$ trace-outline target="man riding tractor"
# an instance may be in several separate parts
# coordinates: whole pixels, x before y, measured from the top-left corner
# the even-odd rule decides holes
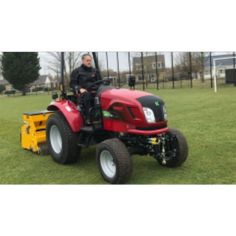
[[[95,95],[98,88],[98,85],[97,85],[93,83],[97,81],[100,79],[96,69],[92,67],[92,58],[90,54],[84,54],[82,57],[82,65],[76,69],[72,71],[71,76],[71,80],[70,85],[73,91],[76,95],[81,94],[80,98],[81,102],[84,107],[85,122],[86,124],[90,124],[89,112],[93,105],[94,101],[94,95]]]
[[[81,157],[81,149],[96,145],[96,158],[99,170],[102,176],[107,182],[119,184],[127,182],[132,173],[132,156],[137,154],[144,156],[152,156],[161,166],[172,167],[177,167],[182,165],[186,160],[188,156],[188,146],[187,141],[184,136],[180,131],[168,127],[168,120],[164,101],[159,97],[147,92],[122,88],[116,88],[109,86],[109,80],[102,80],[95,51],[93,57],[96,70],[92,67],[92,60],[91,56],[87,54],[83,55],[81,66],[72,72],[71,77],[71,86],[75,94],[73,95],[67,94],[64,88],[64,73],[63,62],[61,67],[62,85],[61,97],[52,95],[53,100],[49,105],[45,111],[30,113],[24,113],[23,118],[23,123],[21,131],[21,143],[23,148],[40,153],[40,145],[46,144],[47,149],[55,162],[62,164],[74,163]]]

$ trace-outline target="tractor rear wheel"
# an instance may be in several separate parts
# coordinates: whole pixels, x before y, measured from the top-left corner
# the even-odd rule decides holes
[[[80,154],[81,148],[77,146],[75,133],[73,133],[69,125],[63,115],[59,112],[56,112],[50,116],[47,122],[46,131],[46,136],[47,144],[49,152],[55,162],[62,164],[67,164],[76,162],[78,159]]]
[[[111,139],[109,139],[104,141],[97,146],[96,153],[96,158],[98,167],[101,174],[104,179],[105,180],[110,183],[115,184],[119,184],[126,183],[131,175],[132,173],[132,160],[128,151],[124,143],[122,143],[119,139],[115,138]]]
[[[188,156],[188,145],[186,139],[182,133],[179,130],[170,128],[167,134],[166,147],[165,145],[166,153],[166,157],[164,161],[160,159],[158,159],[159,164],[163,166],[170,167],[177,167],[182,165],[186,160]]]

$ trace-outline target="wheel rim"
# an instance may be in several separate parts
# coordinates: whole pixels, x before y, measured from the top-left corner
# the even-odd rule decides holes
[[[116,172],[116,166],[114,162],[113,158],[111,154],[108,150],[103,150],[100,154],[100,159],[101,167],[106,176],[110,177],[108,178],[113,178],[115,176]]]
[[[53,149],[55,153],[59,154],[61,152],[62,148],[62,140],[60,132],[57,126],[56,125],[52,125],[54,126],[51,126],[50,133],[50,142]]]

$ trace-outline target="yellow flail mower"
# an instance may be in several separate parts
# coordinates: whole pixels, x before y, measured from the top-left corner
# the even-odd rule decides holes
[[[24,113],[22,116],[23,124],[21,127],[21,132],[20,136],[21,144],[22,148],[29,150],[35,153],[40,154],[42,155],[47,154],[46,137],[46,123],[48,119],[48,117],[53,113],[49,111],[40,111],[38,112],[32,112]]]

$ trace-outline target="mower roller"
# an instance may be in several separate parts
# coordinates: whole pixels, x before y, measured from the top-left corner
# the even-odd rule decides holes
[[[178,130],[167,127],[167,116],[164,101],[159,97],[147,92],[127,89],[123,88],[115,88],[109,85],[109,80],[102,80],[100,75],[100,80],[95,83],[99,86],[97,91],[94,95],[94,105],[90,112],[89,118],[91,125],[85,125],[84,108],[82,103],[80,94],[68,94],[63,90],[60,97],[56,94],[53,95],[53,100],[47,108],[47,112],[29,113],[25,113],[23,116],[24,123],[22,127],[21,139],[22,147],[33,151],[39,153],[40,145],[45,144],[49,153],[55,162],[65,164],[77,162],[81,154],[81,149],[96,145],[96,159],[98,168],[105,181],[114,184],[126,183],[129,179],[132,173],[132,155],[136,154],[144,156],[152,156],[161,166],[170,167],[177,167],[182,165],[186,160],[188,156],[188,144],[183,134]],[[97,59],[95,53],[93,53],[96,67],[98,67]]]

